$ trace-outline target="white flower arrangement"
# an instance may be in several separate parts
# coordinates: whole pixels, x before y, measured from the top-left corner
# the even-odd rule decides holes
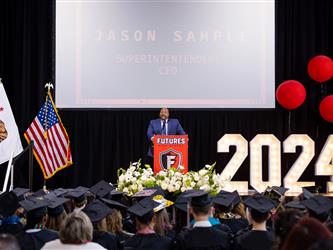
[[[139,161],[131,164],[127,170],[121,169],[118,170],[118,190],[123,192],[130,196],[148,187],[160,186],[164,191],[173,195],[177,195],[190,189],[203,190],[209,192],[213,195],[221,191],[225,185],[226,180],[223,179],[221,175],[216,173],[215,169],[215,163],[212,165],[207,165],[197,172],[193,171],[190,171],[184,174],[182,172],[184,168],[181,166],[177,169],[171,168],[160,171],[158,174],[154,175],[152,168],[148,165],[141,166],[141,162]]]

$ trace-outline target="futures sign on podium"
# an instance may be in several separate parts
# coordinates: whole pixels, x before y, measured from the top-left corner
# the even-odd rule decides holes
[[[179,169],[179,166],[183,166],[184,168],[182,172],[185,173],[188,171],[188,135],[156,135],[154,138],[154,172],[155,174],[164,169],[173,168]]]

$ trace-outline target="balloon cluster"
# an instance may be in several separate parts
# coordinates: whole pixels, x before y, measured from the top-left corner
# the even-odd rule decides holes
[[[279,85],[276,91],[276,97],[279,104],[288,110],[292,110],[297,108],[303,104],[306,98],[306,91],[303,85],[299,82],[295,80],[286,80]],[[321,84],[329,80],[333,77],[333,63],[332,59],[323,55],[319,55],[314,57],[309,61],[307,71],[308,69],[308,73],[313,80]],[[326,96],[321,102],[319,109],[321,116],[327,121],[333,123],[333,95]]]

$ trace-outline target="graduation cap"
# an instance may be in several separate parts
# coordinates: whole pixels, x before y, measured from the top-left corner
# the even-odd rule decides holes
[[[5,192],[0,195],[0,213],[3,217],[7,217],[13,215],[16,210],[20,207],[18,197],[12,192]]]
[[[197,190],[190,189],[192,190],[187,190],[179,195],[177,199],[175,200],[174,207],[186,213],[187,213],[188,207],[188,202],[190,198],[187,197],[187,195],[192,193],[196,191]]]
[[[19,202],[20,205],[27,211],[28,215],[28,217],[36,218],[40,218],[47,214],[47,206],[50,204],[48,200],[43,197],[35,197],[31,196],[33,197],[29,197],[25,200]]]
[[[16,195],[19,200],[23,200],[25,198],[24,195],[29,192],[30,192],[30,189],[25,188],[21,188],[19,187],[12,190],[12,192]]]
[[[59,215],[64,211],[64,207],[63,204],[70,200],[62,197],[53,196],[55,197],[51,197],[47,200],[49,201],[48,209],[48,213],[50,216],[54,216],[54,217]]]
[[[319,192],[320,187],[316,186],[309,186],[307,187],[302,187],[302,192],[304,199],[309,199],[315,196],[315,194],[318,194]]]
[[[157,189],[153,189],[155,188],[151,189],[145,189],[136,193],[131,197],[134,198],[143,198],[150,197],[156,193],[157,191]]]
[[[213,203],[222,206],[226,208],[231,209],[241,201],[241,199],[237,191],[229,192],[221,190],[214,198],[213,196]]]
[[[138,217],[142,217],[153,214],[154,212],[154,208],[158,206],[159,204],[159,203],[147,197],[139,201],[135,204],[129,208],[128,207],[128,212],[133,214]]]
[[[302,201],[297,200],[294,200],[292,201],[291,201],[285,204],[284,207],[289,208],[303,209],[307,209],[306,208],[301,202]]]
[[[116,189],[113,189],[110,193],[110,195],[111,197],[116,196],[122,196],[124,193],[123,192]]]
[[[172,206],[175,203],[166,199],[161,195],[157,195],[153,197],[153,201],[157,202],[158,203],[160,204],[158,206],[154,208],[154,212],[156,213],[160,211],[165,208]]]
[[[66,193],[68,194],[64,195],[67,197],[73,198],[76,203],[80,203],[86,200],[86,194],[89,189],[81,186],[78,187]]]
[[[98,197],[102,197],[100,198],[107,196],[115,187],[107,182],[103,180],[100,181],[90,188],[90,192],[94,194]]]
[[[284,194],[290,189],[283,187],[273,186],[271,187],[267,187],[264,193],[265,196],[271,199],[276,202],[276,206],[282,201],[282,197],[284,197]]]
[[[209,193],[202,190],[195,190],[194,192],[190,192],[190,193],[184,195],[185,198],[190,198],[190,205],[196,207],[204,207],[212,204],[212,199],[209,194]]]
[[[290,189],[288,188],[276,186],[272,186],[271,189],[275,191],[282,196],[286,194],[285,193]]]
[[[94,200],[85,207],[82,211],[87,214],[90,219],[92,223],[96,223],[100,221],[110,214],[112,210],[109,207],[99,200]]]
[[[152,187],[143,189],[146,190],[155,190],[155,191],[152,196],[160,195],[164,197],[165,197],[165,193],[163,189],[159,186],[156,186]]]
[[[312,198],[301,201],[301,204],[311,211],[318,215],[330,211],[333,207],[333,202],[330,198],[323,196],[318,196],[320,195],[312,197]]]
[[[274,201],[269,198],[265,196],[260,194],[257,194],[246,198],[243,202],[246,206],[257,211],[261,213],[265,213],[270,212],[274,207],[275,209],[275,205]]]
[[[49,193],[48,191],[43,189],[40,189],[38,190],[32,194],[32,196],[37,197],[45,196],[45,195]]]
[[[54,190],[50,193],[52,193],[56,195],[54,196],[61,197],[65,196],[68,192],[72,191],[72,189],[70,189],[58,188]]]
[[[105,204],[112,208],[119,209],[127,209],[128,207],[117,201],[111,199],[101,198],[100,198]]]

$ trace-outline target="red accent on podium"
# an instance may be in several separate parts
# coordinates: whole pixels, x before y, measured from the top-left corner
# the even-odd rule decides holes
[[[178,169],[180,165],[184,167],[183,173],[186,173],[188,170],[188,135],[155,135],[153,140],[154,146],[153,145],[154,155],[154,172],[155,174],[164,169],[167,169],[171,167]]]

